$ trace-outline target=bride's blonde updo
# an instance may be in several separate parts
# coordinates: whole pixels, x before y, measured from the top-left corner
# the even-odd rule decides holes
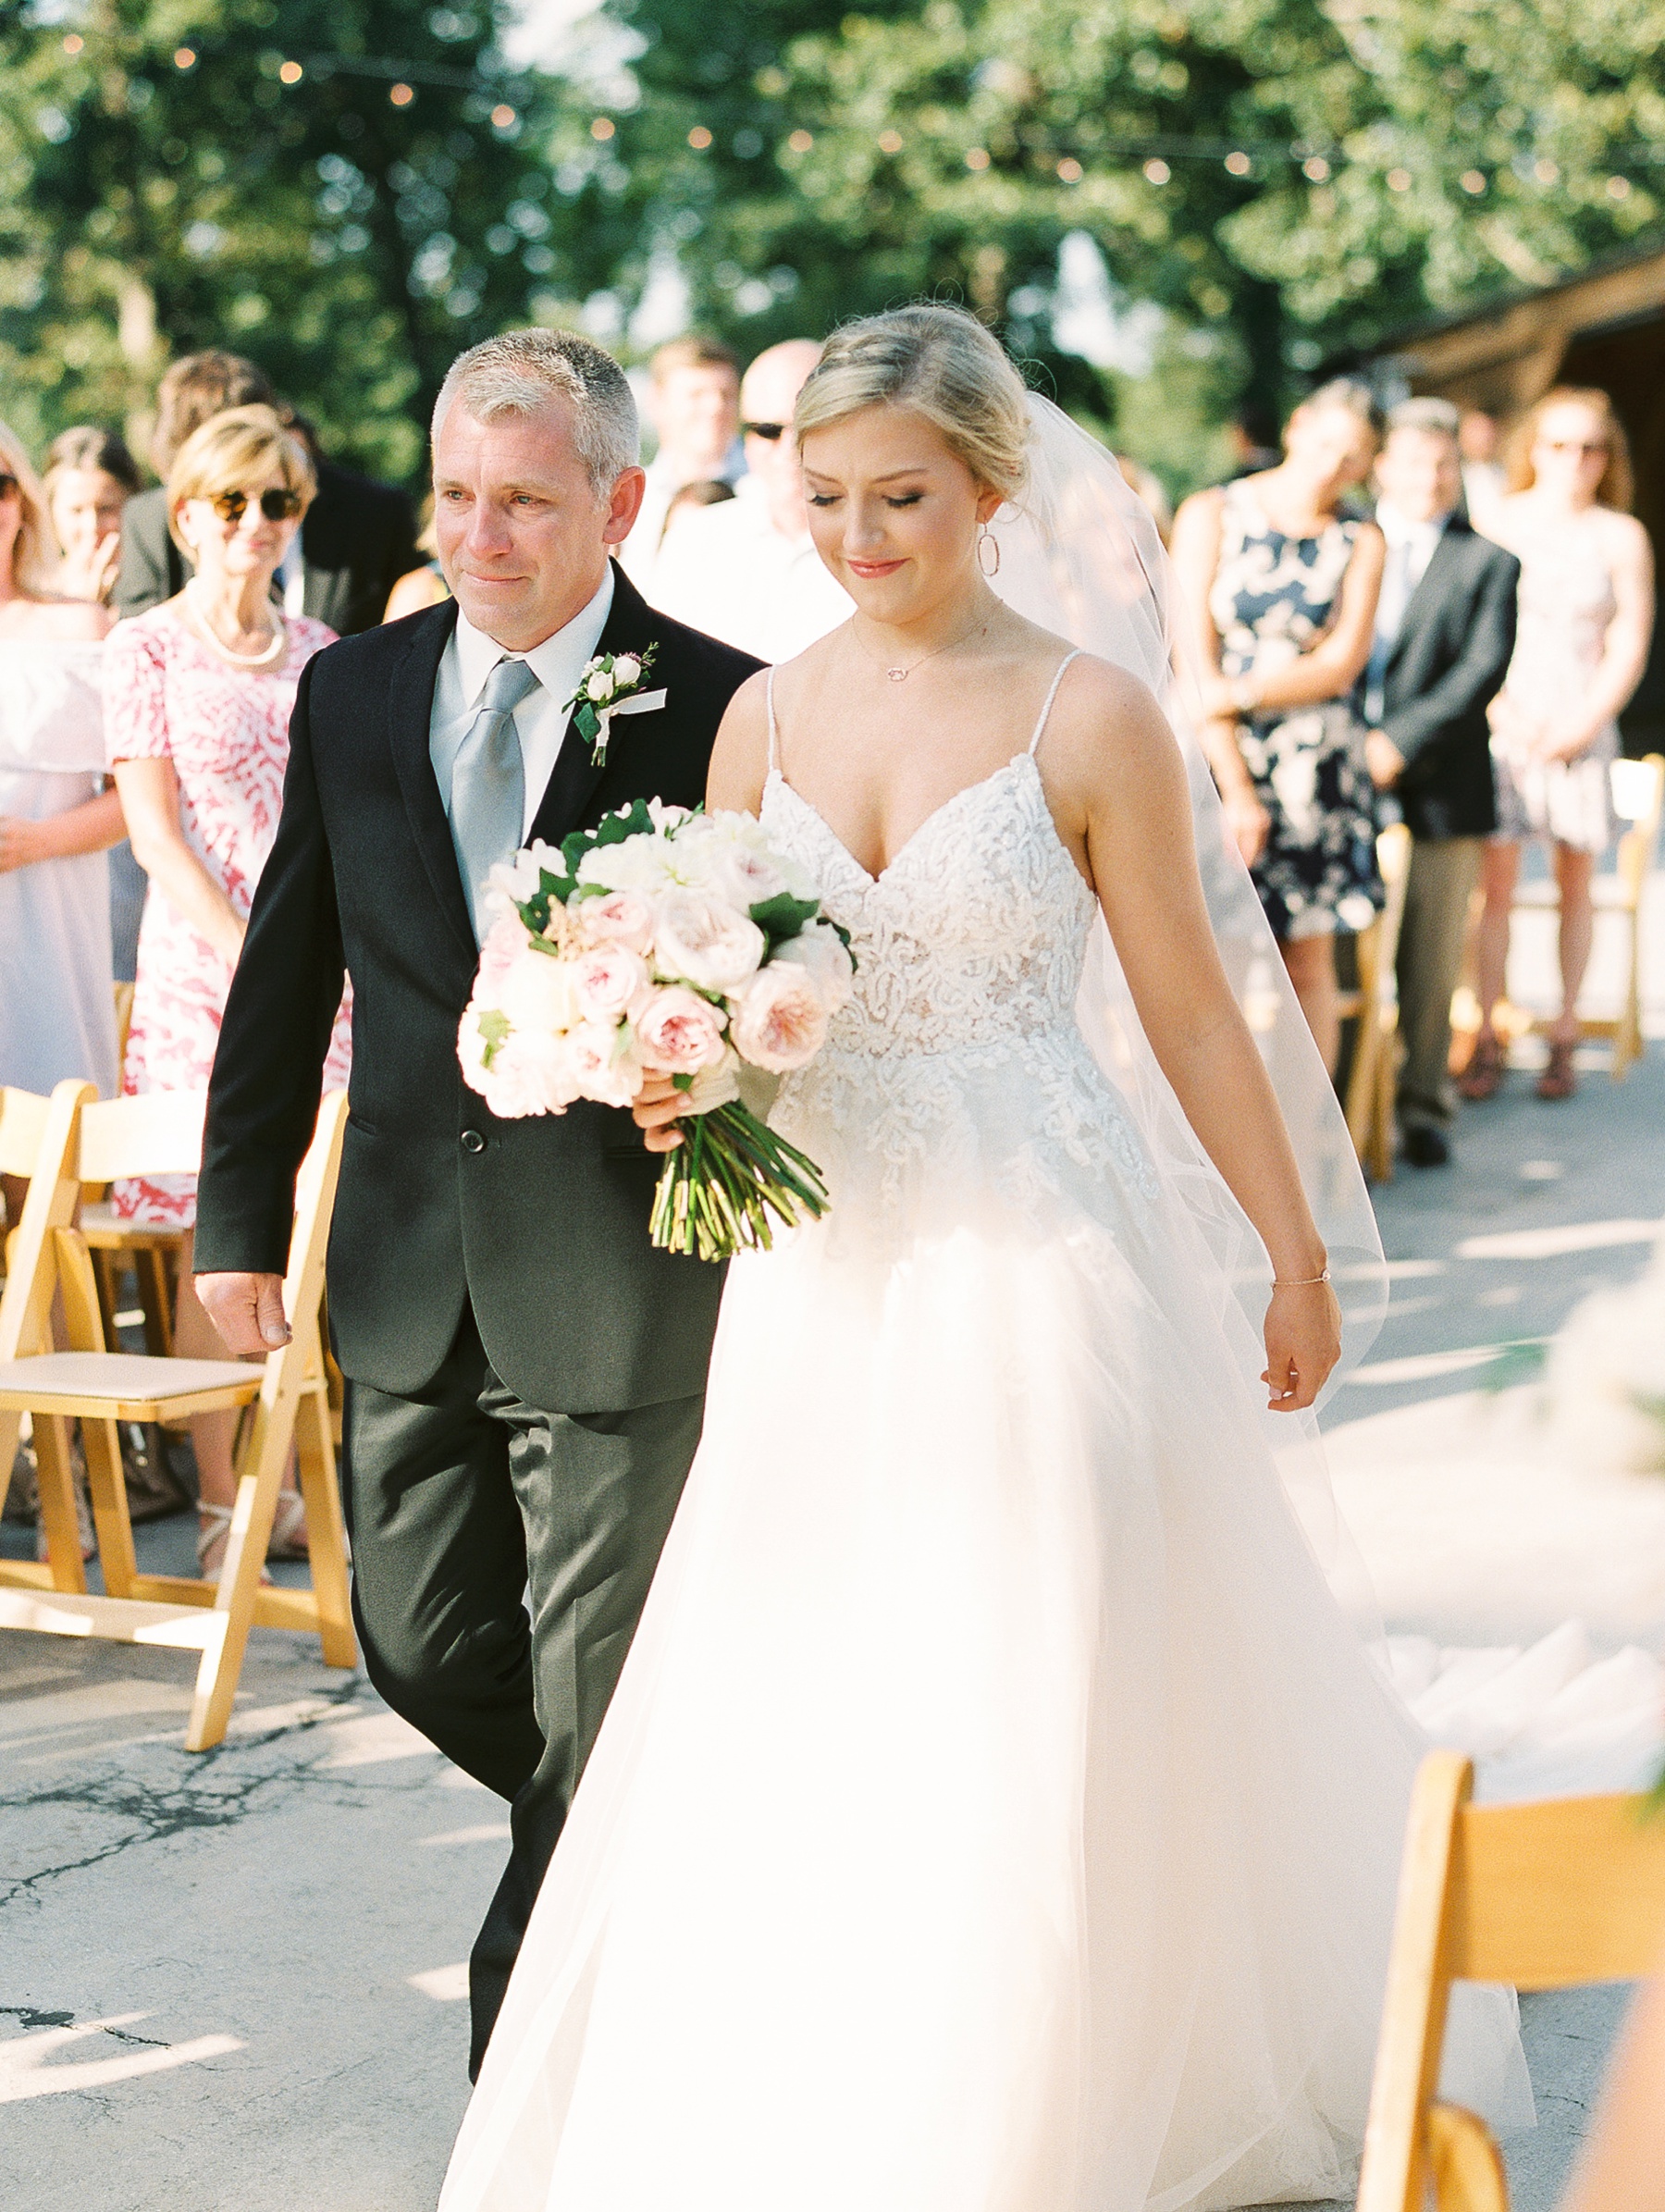
[[[977,480],[1016,502],[1027,480],[1030,426],[1025,385],[994,336],[968,312],[946,305],[917,304],[848,323],[834,331],[800,393],[794,415],[798,439],[877,405],[906,406],[928,419]]]

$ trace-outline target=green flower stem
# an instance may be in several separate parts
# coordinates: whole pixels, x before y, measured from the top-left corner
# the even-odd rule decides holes
[[[787,1227],[825,1214],[830,1201],[818,1167],[803,1154],[774,1133],[742,1104],[736,1101],[678,1123],[685,1141],[668,1155],[656,1193],[651,1220],[651,1238],[656,1247],[708,1260],[724,1259],[742,1250],[772,1248],[772,1220]]]

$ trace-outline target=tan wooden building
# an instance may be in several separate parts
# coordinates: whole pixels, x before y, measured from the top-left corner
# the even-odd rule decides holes
[[[1495,414],[1505,424],[1558,382],[1602,388],[1610,394],[1631,442],[1636,475],[1635,508],[1659,549],[1665,549],[1665,249],[1657,246],[1596,266],[1582,275],[1536,290],[1513,293],[1486,307],[1398,334],[1373,351],[1373,364],[1420,395],[1435,395]],[[1624,723],[1627,750],[1638,752],[1665,746],[1665,640],[1658,628],[1651,665]]]

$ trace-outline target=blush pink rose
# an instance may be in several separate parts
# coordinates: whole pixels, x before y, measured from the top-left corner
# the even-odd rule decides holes
[[[641,1062],[631,1050],[629,1033],[618,1024],[586,1020],[576,1025],[562,1042],[568,1068],[578,1096],[594,1102],[620,1107],[631,1106],[639,1093],[644,1071]]]
[[[526,945],[528,933],[517,915],[500,916],[492,925],[482,945],[474,997],[482,1004],[493,1005],[499,988]]]
[[[723,1017],[718,1008],[694,992],[677,985],[657,990],[637,1017],[635,1024],[638,1049],[644,1065],[652,1071],[671,1074],[688,1073],[720,1063],[724,1057]]]
[[[574,993],[577,1011],[586,1019],[607,1024],[617,1024],[648,988],[651,981],[648,967],[639,955],[622,943],[602,943],[581,954],[572,962]]]
[[[732,1028],[732,1042],[745,1061],[771,1072],[784,1073],[807,1065],[820,1048],[826,1034],[830,1013],[824,995],[807,969],[783,961],[765,967],[754,977],[740,999]]]
[[[745,915],[720,900],[684,892],[665,898],[660,907],[655,935],[654,962],[660,974],[683,978],[698,988],[728,993],[756,971],[766,949],[762,932]]]
[[[647,955],[653,938],[654,916],[649,901],[634,892],[622,890],[575,901],[570,911],[583,935],[592,943],[620,943],[637,954]]]

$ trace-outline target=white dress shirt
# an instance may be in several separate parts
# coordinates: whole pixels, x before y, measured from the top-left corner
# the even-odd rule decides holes
[[[748,476],[737,488],[735,500],[680,515],[665,537],[654,579],[654,604],[672,617],[771,663],[787,661],[849,618],[854,602],[825,569],[808,533],[790,538],[773,525],[762,485]]]
[[[1375,615],[1373,643],[1366,676],[1364,710],[1366,722],[1378,725],[1383,712],[1386,669],[1401,629],[1412,595],[1425,573],[1450,518],[1448,513],[1427,522],[1411,522],[1386,500],[1377,503],[1375,518],[1387,541],[1387,556]]]
[[[569,718],[562,705],[573,695],[585,666],[596,654],[614,598],[614,574],[610,561],[599,589],[585,608],[563,627],[524,655],[513,655],[470,623],[459,607],[455,627],[439,661],[430,717],[430,760],[449,814],[452,766],[478,707],[487,681],[500,660],[524,658],[538,679],[538,686],[515,708],[513,718],[522,750],[524,785],[523,840],[527,837],[560,754]]]
[[[662,451],[647,466],[644,500],[635,523],[619,553],[620,564],[637,588],[647,593],[656,583],[660,548],[670,506],[677,492],[692,480],[715,480],[737,485],[746,480],[743,444],[737,439],[709,478],[690,478],[683,469],[673,467]]]

